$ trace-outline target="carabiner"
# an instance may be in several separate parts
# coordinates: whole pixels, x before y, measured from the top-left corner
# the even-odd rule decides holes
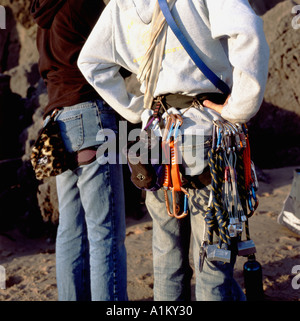
[[[181,185],[181,181],[178,162],[177,145],[177,139],[179,134],[179,130],[183,122],[182,117],[178,114],[169,114],[167,119],[166,126],[162,141],[162,146],[166,157],[168,157],[171,153],[171,160],[170,164],[165,164],[164,189],[164,194],[166,205],[167,212],[170,217],[176,217],[178,220],[188,215],[187,199],[189,195],[185,189]],[[180,206],[176,202],[176,192],[181,192],[181,191],[185,194],[184,205],[184,209],[183,213],[179,215],[180,210]],[[173,213],[171,212],[170,207],[168,195],[168,190],[171,190],[172,204]],[[171,148],[168,150],[166,149],[167,145]]]
[[[255,190],[253,185],[252,183],[249,193],[248,200],[248,204],[250,211],[250,212],[247,216],[248,218],[252,216],[257,208],[259,204],[259,202],[256,196]],[[254,203],[253,205],[252,200],[253,198]]]
[[[163,135],[162,140],[164,142],[166,142],[168,137],[170,136],[171,129],[173,122],[174,124],[174,119],[173,115],[168,115],[166,120],[166,124]]]
[[[170,207],[168,196],[167,191],[167,189],[164,189],[164,196],[166,205],[167,213],[170,217],[174,217],[175,215],[171,212]]]
[[[184,197],[184,209],[182,214],[178,215],[180,209],[178,205],[176,203],[176,191],[172,190],[173,202],[173,213],[176,219],[181,219],[187,216],[188,214],[188,199],[189,195],[187,191],[182,187],[181,186],[181,191],[185,194]]]
[[[174,132],[174,141],[176,141],[178,137],[179,133],[179,130],[182,124],[183,124],[183,120],[181,115],[177,114],[173,115],[175,116],[176,122]]]
[[[222,131],[219,127],[217,141],[217,150],[220,148],[222,140]]]

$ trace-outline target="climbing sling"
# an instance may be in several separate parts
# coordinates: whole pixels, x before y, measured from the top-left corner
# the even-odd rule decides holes
[[[166,146],[168,145],[171,156],[171,160],[170,164],[165,164],[165,173],[163,186],[167,211],[169,215],[178,218],[184,218],[188,213],[187,204],[189,195],[185,188],[183,188],[178,164],[177,133],[183,122],[182,118],[177,113],[176,115],[168,114],[164,131],[164,136],[162,140],[162,145],[164,154],[167,160],[170,155],[167,155]],[[227,96],[230,92],[230,88],[206,66],[183,35],[176,23],[172,15],[166,0],[158,0],[158,3],[167,23],[183,46],[191,58],[206,77],[222,92]],[[179,215],[180,208],[176,202],[176,192],[184,192],[184,205],[183,212]],[[154,114],[151,119],[153,121],[159,117],[159,110],[163,104],[160,98],[156,104]],[[169,203],[169,199],[167,193],[168,189],[172,192],[173,210],[171,213]],[[176,132],[175,133],[172,138],[172,131]]]

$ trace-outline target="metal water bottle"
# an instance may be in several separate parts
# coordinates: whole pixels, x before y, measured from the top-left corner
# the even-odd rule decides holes
[[[246,291],[246,296],[248,301],[262,301],[264,298],[263,286],[262,277],[262,268],[260,264],[256,259],[254,254],[248,256],[248,261],[244,264],[243,268],[244,278],[244,284]]]

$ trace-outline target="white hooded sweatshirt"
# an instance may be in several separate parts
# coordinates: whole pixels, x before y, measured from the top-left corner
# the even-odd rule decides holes
[[[172,10],[174,18],[187,39],[207,66],[231,88],[231,95],[221,114],[223,118],[233,122],[245,123],[256,114],[262,102],[268,74],[269,49],[264,35],[262,19],[255,14],[247,0],[177,0]],[[149,46],[152,16],[156,0],[110,0],[85,44],[78,60],[78,66],[87,80],[97,91],[104,100],[122,116],[130,122],[137,123],[141,121],[141,115],[144,110],[143,105],[143,95],[138,97],[127,92],[125,82],[119,72],[121,66],[137,75],[141,60]],[[170,28],[168,27],[165,49],[154,97],[165,94],[178,93],[183,95],[194,96],[201,93],[218,92],[217,88],[203,75],[188,55]],[[145,87],[142,83],[140,90],[144,93]]]

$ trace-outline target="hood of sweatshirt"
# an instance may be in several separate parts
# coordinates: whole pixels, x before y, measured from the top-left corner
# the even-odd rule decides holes
[[[31,13],[35,21],[38,25],[40,27],[44,29],[48,29],[50,28],[55,17],[57,13],[62,7],[65,4],[66,0],[33,0],[31,6]]]
[[[150,0],[132,0],[136,8],[137,13],[142,21],[146,24],[148,24],[151,22],[156,1]],[[117,2],[119,2],[119,6],[121,4],[122,0]]]

